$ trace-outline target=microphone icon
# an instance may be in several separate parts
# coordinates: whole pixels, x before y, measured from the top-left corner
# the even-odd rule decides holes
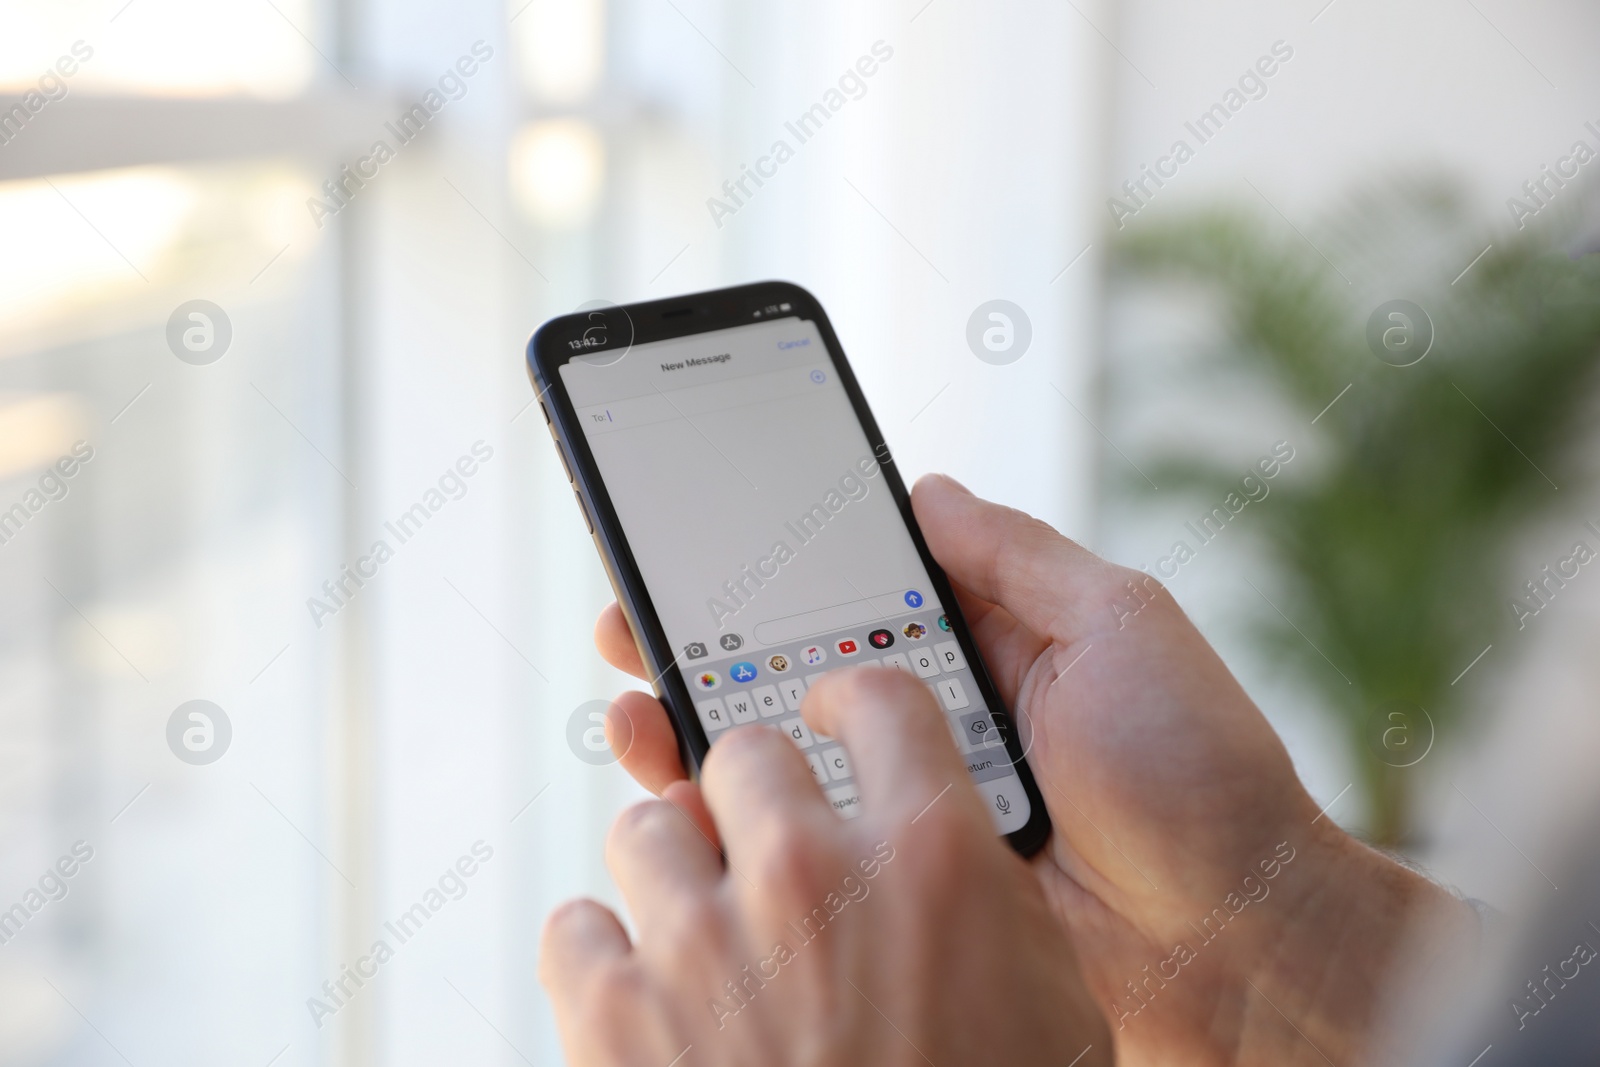
[[[1003,794],[997,794],[995,804],[997,809],[1002,815],[1009,814],[1011,808],[1011,804]]]

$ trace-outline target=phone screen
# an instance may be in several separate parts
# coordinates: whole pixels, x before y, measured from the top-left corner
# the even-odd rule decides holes
[[[1002,834],[1027,825],[1031,806],[880,466],[814,322],[787,317],[633,346],[624,355],[608,352],[573,357],[559,372],[648,592],[693,698],[699,721],[713,745],[730,731],[765,723],[792,737],[833,806],[846,817],[858,814],[860,801],[848,755],[839,745],[810,731],[797,712],[806,689],[827,671],[877,663],[911,673],[931,689]]]

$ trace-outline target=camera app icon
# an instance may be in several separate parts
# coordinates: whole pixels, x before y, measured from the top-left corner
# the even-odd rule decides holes
[[[691,642],[684,647],[685,656],[689,659],[697,659],[706,657],[708,654],[707,646],[702,642]]]

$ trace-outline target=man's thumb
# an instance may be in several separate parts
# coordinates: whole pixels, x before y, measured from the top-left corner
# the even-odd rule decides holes
[[[980,499],[947,475],[931,474],[918,479],[912,494],[913,508],[931,553],[953,581],[985,600],[1000,605],[1035,633],[1069,643],[1088,631],[1090,612],[1104,612],[1109,601],[1118,597],[1129,573],[1099,558],[1043,522],[1020,511]]]

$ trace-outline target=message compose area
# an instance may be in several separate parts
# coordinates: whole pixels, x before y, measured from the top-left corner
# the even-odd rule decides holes
[[[696,417],[736,408],[745,408],[812,392],[828,381],[828,371],[821,365],[813,364],[659,391],[580,407],[577,412],[586,435],[591,437],[652,424]]]

